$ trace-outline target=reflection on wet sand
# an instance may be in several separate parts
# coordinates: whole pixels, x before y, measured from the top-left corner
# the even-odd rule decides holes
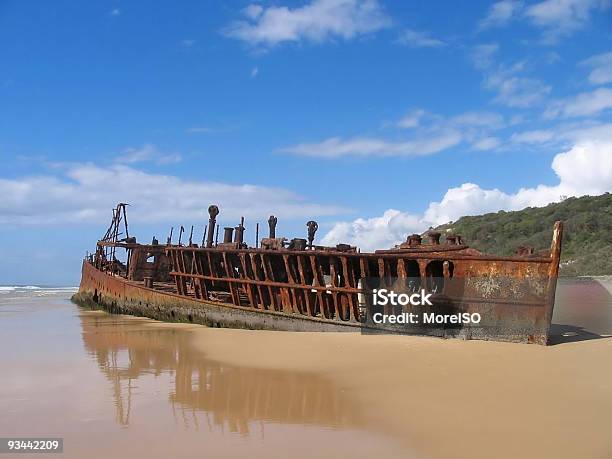
[[[189,333],[179,328],[151,327],[149,321],[84,312],[80,317],[85,348],[96,360],[100,369],[112,385],[117,422],[124,426],[129,426],[133,392],[138,385],[137,380],[145,375],[170,375],[173,380],[173,388],[168,395],[176,420],[200,428],[204,422],[208,430],[218,429],[248,435],[256,425],[261,433],[265,422],[308,425],[337,428],[355,428],[363,424],[358,408],[330,381],[318,375],[280,370],[249,368],[229,365],[210,360],[190,345]],[[204,421],[197,414],[203,414]]]

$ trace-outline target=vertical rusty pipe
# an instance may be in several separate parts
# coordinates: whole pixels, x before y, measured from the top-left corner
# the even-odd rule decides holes
[[[226,227],[225,226],[224,231],[223,243],[231,243],[233,235],[234,227]]]
[[[269,228],[269,238],[273,238],[277,237],[275,232],[278,219],[275,216],[271,215],[268,220]]]
[[[206,242],[206,247],[213,247],[213,239],[216,221],[216,217],[219,213],[219,208],[215,205],[211,205],[208,209],[209,216],[208,231]]]
[[[315,234],[318,229],[318,224],[316,221],[312,220],[307,222],[308,232],[308,246],[311,247],[313,246],[314,238],[315,238]]]
[[[242,244],[244,235],[244,226],[240,225],[236,227],[235,228],[234,238],[234,242],[241,244]]]

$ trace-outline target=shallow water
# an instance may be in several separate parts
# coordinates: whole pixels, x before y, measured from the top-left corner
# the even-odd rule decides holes
[[[0,388],[0,436],[56,436],[64,438],[64,457],[192,457],[196,454],[209,457],[369,457],[382,454],[386,457],[406,457],[392,439],[365,429],[362,415],[356,404],[328,379],[309,373],[241,367],[210,360],[190,345],[190,326],[156,324],[147,319],[110,315],[103,312],[82,310],[68,301],[70,290],[31,289],[5,289],[0,295]]]

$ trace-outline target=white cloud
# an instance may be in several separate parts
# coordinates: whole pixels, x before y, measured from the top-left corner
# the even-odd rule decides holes
[[[278,149],[280,152],[298,155],[331,159],[348,156],[357,157],[376,156],[380,157],[391,156],[419,156],[435,154],[465,142],[471,144],[473,148],[483,150],[493,149],[500,145],[500,140],[489,135],[490,131],[504,127],[504,118],[495,112],[477,111],[465,112],[456,116],[446,117],[416,109],[409,113],[394,124],[398,128],[410,130],[410,138],[403,140],[392,140],[376,137],[358,137],[345,139],[338,137],[333,137],[319,142],[309,143],[303,143]]]
[[[559,116],[566,117],[580,117],[596,115],[605,110],[612,108],[612,89],[608,88],[599,88],[589,92],[582,93],[567,99],[554,102],[545,112],[545,117],[552,118]]]
[[[450,119],[450,123],[460,126],[485,127],[493,128],[494,129],[503,127],[504,123],[503,116],[495,112],[477,111],[469,111],[455,116]]]
[[[612,83],[612,52],[608,52],[590,57],[581,63],[583,65],[592,68],[588,78],[590,83],[597,85],[600,85],[608,83]]]
[[[454,130],[449,130],[434,137],[421,138],[400,142],[395,142],[377,138],[359,137],[345,140],[337,137],[327,139],[317,143],[304,143],[280,149],[281,152],[305,156],[325,158],[329,159],[347,156],[416,156],[433,154],[449,148],[460,143],[462,139],[461,134]]]
[[[498,92],[495,101],[504,105],[511,107],[526,108],[542,102],[551,90],[550,86],[537,79],[520,76],[522,66],[516,65],[508,69],[500,68],[488,74],[485,80],[485,87]]]
[[[258,4],[251,4],[244,8],[243,10],[243,14],[247,17],[252,20],[255,20],[260,17],[264,10],[262,6]]]
[[[488,68],[493,64],[494,58],[497,53],[499,49],[499,45],[495,43],[491,43],[489,44],[484,44],[476,45],[472,50],[470,56],[476,68],[480,69],[484,69]]]
[[[535,144],[548,142],[554,138],[554,132],[549,130],[532,130],[513,134],[510,139],[514,142],[529,144]]]
[[[475,141],[472,145],[472,147],[477,150],[483,151],[492,150],[498,148],[501,144],[500,138],[495,137],[486,137]]]
[[[251,78],[255,78],[259,73],[258,67],[253,67],[250,73]]]
[[[264,8],[259,5],[251,5],[242,11],[245,19],[233,23],[224,31],[227,36],[242,40],[254,46],[271,46],[284,42],[294,42],[307,41],[319,43],[333,38],[352,39],[359,36],[377,31],[390,25],[390,20],[376,0],[314,0],[300,7],[290,8],[283,6],[272,6]]]
[[[130,214],[132,222],[159,222],[202,221],[207,218],[206,209],[210,203],[219,204],[223,218],[237,218],[242,215],[249,218],[263,218],[271,213],[287,218],[302,218],[343,213],[347,210],[333,205],[312,203],[286,189],[246,184],[236,185],[208,181],[186,180],[173,176],[147,173],[125,165],[103,167],[93,164],[76,164],[63,167],[56,175],[33,176],[11,179],[0,179],[0,224],[53,224],[106,222],[109,218],[110,209],[118,202],[129,202],[132,206]]]
[[[405,116],[396,123],[397,126],[404,129],[409,129],[419,127],[421,120],[425,114],[425,111],[421,109],[417,109],[412,111]]]
[[[484,189],[474,183],[465,183],[458,187],[450,188],[438,202],[432,202],[422,214],[407,213],[392,209],[385,211],[382,216],[368,219],[359,218],[351,222],[337,222],[322,240],[327,244],[335,244],[339,242],[355,244],[365,251],[390,247],[404,240],[409,233],[425,231],[428,227],[456,220],[464,215],[475,215],[502,210],[517,210],[531,206],[543,206],[560,200],[562,196],[596,195],[612,191],[612,125],[608,124],[599,126],[595,129],[576,131],[570,134],[578,139],[574,146],[554,157],[551,166],[560,181],[555,185],[541,185],[531,188],[522,188],[514,193],[507,193],[497,189]]]
[[[544,42],[549,43],[553,43],[561,37],[568,36],[574,32],[586,26],[590,20],[592,12],[597,10],[604,11],[609,5],[609,1],[605,0],[546,0],[527,7],[525,14],[528,19],[535,25],[544,29],[543,36]]]
[[[359,218],[351,222],[344,222],[336,223],[330,231],[323,237],[321,241],[323,245],[334,245],[340,242],[348,242],[365,250],[371,250],[383,248],[389,248],[398,242],[398,234],[403,235],[422,230],[422,223],[418,216],[407,214],[394,209],[389,209],[381,216],[368,219]]]
[[[213,128],[208,127],[204,126],[199,126],[201,127],[193,127],[186,129],[186,132],[191,133],[211,133],[215,131]]]
[[[110,15],[115,16],[119,16],[121,14],[121,10],[117,8],[116,8],[112,10],[111,9]]]
[[[121,155],[115,158],[116,163],[131,164],[142,162],[153,162],[157,164],[167,164],[180,162],[182,159],[181,155],[177,153],[162,153],[153,144],[146,144],[139,148],[135,148],[131,147],[124,149]]]
[[[527,77],[523,75],[527,67],[525,62],[517,62],[510,66],[495,63],[495,57],[499,49],[498,44],[479,44],[472,49],[470,57],[477,69],[483,71],[485,88],[498,93],[494,100],[499,103],[511,107],[526,108],[542,102],[551,91],[551,87],[538,79]]]
[[[523,2],[514,0],[503,0],[493,4],[490,8],[486,17],[480,21],[479,26],[482,29],[498,26],[503,26],[509,22],[519,14],[523,7]]]
[[[397,40],[397,43],[408,46],[413,47],[440,47],[445,46],[445,42],[439,39],[431,37],[428,33],[414,30],[410,29],[404,29],[400,35]]]

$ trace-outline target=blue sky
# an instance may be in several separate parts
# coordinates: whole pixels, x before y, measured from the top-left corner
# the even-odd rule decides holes
[[[130,203],[131,228],[142,241],[154,235],[163,240],[171,226],[195,224],[200,235],[209,203],[221,205],[221,225],[234,224],[245,214],[250,239],[255,221],[265,222],[271,212],[279,216],[279,233],[291,237],[306,234],[305,221],[315,218],[320,221],[319,239],[326,243],[351,242],[365,249],[389,247],[409,233],[468,214],[548,204],[566,196],[612,192],[612,7],[608,1],[396,2],[380,0],[322,0],[291,2],[221,2],[55,1],[0,1],[0,159],[0,223],[0,284],[23,283],[71,284],[78,282],[80,258],[104,232],[113,206],[119,199]]]

